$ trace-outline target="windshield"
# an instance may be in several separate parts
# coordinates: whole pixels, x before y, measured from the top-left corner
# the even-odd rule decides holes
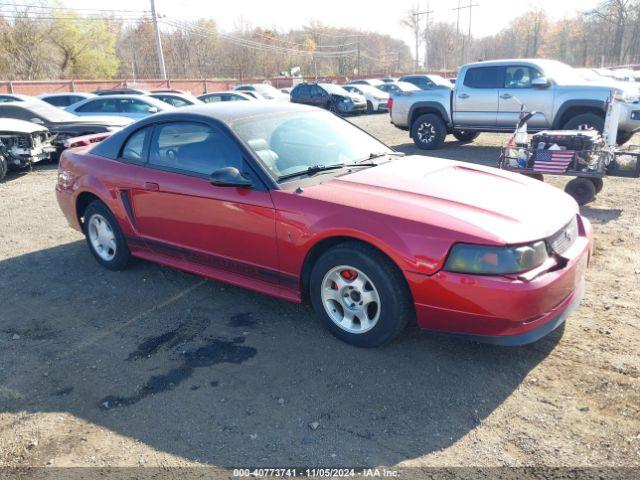
[[[401,91],[419,91],[422,90],[415,85],[411,83],[402,81],[400,81],[396,83],[396,84]]]
[[[545,70],[545,75],[556,82],[556,83],[561,85],[584,84],[585,80],[576,69],[566,64],[556,61],[548,60],[541,63]]]
[[[341,95],[345,95],[347,93],[345,89],[342,87],[338,85],[326,83],[319,84],[319,86],[323,88],[326,91],[331,94]]]
[[[377,140],[346,121],[329,112],[320,110],[316,111],[289,113],[266,117],[256,117],[242,120],[233,124],[232,128],[236,133],[256,154],[265,166],[276,178],[298,172],[306,171],[309,167],[335,165],[368,159],[370,154],[389,153],[393,151]]]

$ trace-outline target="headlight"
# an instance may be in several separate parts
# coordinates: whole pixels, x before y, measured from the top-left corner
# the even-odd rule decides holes
[[[341,101],[344,103],[350,103],[352,100],[349,98],[343,98]]]
[[[444,269],[451,272],[492,275],[501,275],[518,273],[531,270],[539,266],[547,260],[548,256],[546,245],[544,241],[539,241],[528,245],[505,247],[488,246],[465,244],[457,244],[453,246],[445,264]]]

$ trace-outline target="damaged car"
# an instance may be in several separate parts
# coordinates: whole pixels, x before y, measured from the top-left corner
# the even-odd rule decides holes
[[[19,120],[0,118],[0,179],[4,178],[8,170],[19,170],[27,168],[35,163],[49,160],[56,149],[52,142],[52,136],[47,128],[30,122]]]
[[[0,118],[19,120],[33,123],[47,128],[52,135],[52,143],[57,148],[51,159],[56,160],[61,152],[65,148],[64,143],[66,139],[95,133],[112,132],[118,130],[132,122],[130,118],[114,116],[84,116],[80,117],[61,109],[55,107],[39,99],[35,98],[19,102],[0,103]]]

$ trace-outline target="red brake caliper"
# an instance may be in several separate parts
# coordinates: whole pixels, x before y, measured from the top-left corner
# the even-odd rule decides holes
[[[356,277],[357,279],[358,274],[355,270],[349,269],[342,271],[340,274],[344,279],[348,281],[353,281]]]

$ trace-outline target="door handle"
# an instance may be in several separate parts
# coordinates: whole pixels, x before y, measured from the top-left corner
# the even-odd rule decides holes
[[[154,182],[145,182],[144,185],[144,189],[150,191],[159,191],[159,184],[158,184]]]
[[[500,95],[500,98],[504,99],[508,99],[512,98],[512,95],[507,93]]]
[[[464,99],[470,98],[469,97],[469,95],[465,93],[462,93],[458,95],[459,98]]]

